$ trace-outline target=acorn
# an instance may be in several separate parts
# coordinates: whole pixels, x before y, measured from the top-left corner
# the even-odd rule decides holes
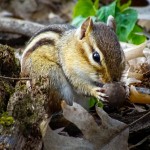
[[[105,94],[109,97],[107,98],[108,104],[108,105],[112,107],[119,108],[123,106],[126,99],[126,91],[124,86],[119,82],[114,82],[112,83],[108,83],[103,86],[104,90],[105,88]]]

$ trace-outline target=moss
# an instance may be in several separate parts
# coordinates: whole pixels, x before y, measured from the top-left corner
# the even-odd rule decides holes
[[[3,83],[5,91],[10,95],[14,93],[14,89],[9,83],[9,82],[2,81],[4,82],[1,83]]]
[[[7,112],[3,112],[0,116],[0,125],[4,126],[2,127],[7,127],[14,124],[14,122],[15,122],[13,117],[8,115],[8,113]]]
[[[43,118],[43,114],[45,114],[45,108],[44,108],[46,100],[48,99],[47,96],[47,89],[44,90],[43,87],[43,81],[40,80],[40,83],[38,80],[36,85],[36,83],[32,83],[32,88],[27,88],[26,86],[26,82],[22,81],[19,81],[16,86],[15,91],[9,102],[8,110],[12,110],[12,112],[10,112],[14,118],[17,124],[19,125],[20,129],[24,136],[33,136],[34,134],[37,135],[37,134],[40,135],[39,126],[40,123]],[[33,129],[34,127],[34,131]],[[47,104],[46,105],[47,107]]]
[[[23,100],[20,101],[16,103],[14,110],[14,113],[13,114],[18,121],[23,122],[31,122],[32,124],[33,120],[34,119],[32,119],[34,115],[33,109],[34,109],[32,106],[30,97],[27,93],[27,95],[24,95]]]
[[[32,103],[32,98],[31,100],[30,94],[28,94],[24,91],[23,93],[23,90],[25,90],[25,86],[22,86],[21,87],[20,91],[18,91],[15,93],[19,96],[17,102],[16,102],[13,110],[13,114],[12,114],[17,122],[19,123],[20,129],[22,132],[24,136],[25,136],[29,135],[31,131],[30,132],[30,127],[32,127],[32,125],[37,121],[37,117],[38,118],[34,109],[34,107]],[[19,88],[20,87],[16,88],[19,89]],[[24,87],[24,89],[22,88]]]
[[[19,60],[16,59],[14,53],[14,49],[8,46],[0,44],[0,76],[14,77],[18,77],[20,72],[20,65],[18,65]],[[14,87],[17,81],[11,80],[0,78],[0,113],[3,113],[1,112],[6,111],[7,105],[8,102],[11,95],[14,91]]]
[[[1,75],[7,76],[10,77],[18,77],[20,72],[20,67],[19,60],[15,58],[14,51],[14,49],[6,45],[1,45],[0,43],[0,71]]]
[[[14,92],[14,87],[8,82],[10,81],[1,80],[0,78],[0,113],[3,113],[1,112],[6,111],[7,105],[10,95]]]

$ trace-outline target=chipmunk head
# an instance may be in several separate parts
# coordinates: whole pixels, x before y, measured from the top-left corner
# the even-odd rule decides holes
[[[80,45],[78,49],[82,54],[83,59],[82,61],[84,62],[85,66],[83,64],[82,68],[85,72],[88,77],[91,78],[92,81],[106,83],[106,82],[119,81],[120,79],[125,66],[124,55],[119,43],[119,42],[115,33],[115,22],[112,16],[109,16],[108,21],[107,19],[107,24],[101,23],[93,23],[92,19],[90,18],[89,18],[82,23],[81,27],[77,29],[76,34],[76,35],[78,39],[78,45]]]

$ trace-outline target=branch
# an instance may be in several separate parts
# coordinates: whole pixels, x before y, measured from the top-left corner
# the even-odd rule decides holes
[[[25,21],[17,19],[7,18],[3,17],[1,18],[0,19],[0,32],[7,32],[19,34],[24,35],[30,37],[34,34],[39,30],[45,26],[43,25],[29,21]]]
[[[0,76],[1,80],[2,79],[15,80],[33,80],[29,78],[16,78],[10,77]]]
[[[127,61],[128,61],[135,58],[139,57],[143,57],[144,56],[143,51],[146,46],[147,42],[146,40],[145,42],[139,45],[135,46],[135,45],[122,42],[120,42],[122,48],[123,48],[125,55]],[[126,48],[125,46],[126,44]]]

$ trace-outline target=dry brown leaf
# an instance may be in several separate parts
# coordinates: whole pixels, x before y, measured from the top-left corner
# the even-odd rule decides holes
[[[146,104],[150,104],[150,95],[141,93],[136,90],[135,86],[131,85],[130,88],[130,97],[129,98],[131,102],[136,103]]]
[[[128,44],[127,42],[125,47],[125,43],[120,42],[122,48],[123,48],[125,55],[126,60],[128,61],[135,58],[139,57],[144,56],[143,51],[144,48],[146,47],[147,41],[143,43],[137,46],[138,45]]]
[[[147,59],[147,63],[150,64],[150,40],[147,45],[148,48],[145,48],[143,51],[144,54]]]
[[[105,112],[100,108],[97,107],[96,110],[98,115],[101,119],[102,120],[102,124],[98,125],[95,121],[93,117],[82,107],[79,104],[75,103],[71,106],[67,105],[64,101],[62,104],[63,114],[66,119],[74,123],[82,132],[84,136],[84,139],[80,138],[69,137],[56,134],[56,133],[49,128],[47,130],[46,134],[44,138],[44,142],[45,148],[46,150],[50,149],[57,150],[77,150],[75,149],[82,150],[118,150],[116,149],[127,150],[128,148],[128,140],[129,130],[127,127],[127,125],[108,116],[106,112]]]
[[[142,80],[143,78],[143,74],[134,72],[129,72],[128,74],[128,78],[134,78],[138,80]]]

